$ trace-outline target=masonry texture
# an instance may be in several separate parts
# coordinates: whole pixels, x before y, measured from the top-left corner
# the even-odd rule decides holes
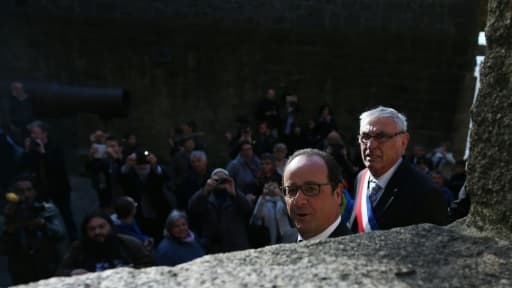
[[[510,171],[512,167],[512,114],[512,1],[507,0],[490,1],[488,25],[486,31],[489,51],[483,66],[481,89],[471,114],[474,124],[471,134],[471,152],[468,170],[468,191],[471,195],[474,203],[471,213],[472,224],[479,228],[497,232],[502,229],[508,232],[512,232],[512,198],[510,178]]]
[[[40,287],[167,287],[434,287],[510,287],[512,283],[512,245],[508,242],[501,242],[490,238],[470,236],[454,230],[430,225],[421,225],[343,237],[319,242],[314,241],[298,244],[278,245],[256,250],[250,250],[226,254],[210,255],[176,267],[163,267],[138,270],[124,268],[98,273],[87,274],[83,276],[51,279],[25,286],[33,288]]]
[[[195,119],[200,129],[206,131],[211,156],[222,159],[226,154],[223,136],[225,129],[234,129],[237,114],[252,116],[253,106],[268,87],[273,86],[281,93],[296,93],[302,105],[303,123],[313,118],[322,103],[333,105],[338,125],[348,137],[357,133],[358,116],[363,110],[379,105],[392,105],[409,116],[413,143],[421,142],[432,148],[443,140],[453,140],[459,152],[465,147],[465,133],[452,134],[467,129],[467,119],[456,118],[455,114],[467,111],[471,92],[478,19],[479,1],[373,1],[188,1],[111,1],[47,1],[5,0],[0,5],[3,24],[0,28],[3,44],[0,48],[0,79],[20,79],[56,82],[69,85],[127,88],[133,97],[133,109],[127,119],[113,121],[110,128],[122,132],[133,129],[154,150],[166,155],[166,139],[170,129],[187,120]],[[102,123],[96,117],[80,115],[77,121],[79,143],[85,144],[89,131]]]

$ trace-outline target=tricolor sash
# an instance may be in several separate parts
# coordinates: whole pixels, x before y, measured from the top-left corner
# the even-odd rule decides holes
[[[358,187],[357,191],[356,214],[357,226],[359,234],[360,233],[378,230],[378,225],[374,217],[370,200],[369,201],[368,188],[369,173],[368,169],[364,169],[361,176]]]

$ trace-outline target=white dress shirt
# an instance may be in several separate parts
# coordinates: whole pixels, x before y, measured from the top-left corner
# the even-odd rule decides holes
[[[320,240],[327,239],[337,227],[341,221],[341,216],[339,216],[336,221],[332,224],[325,230],[321,233],[307,240]],[[299,232],[297,242],[300,242],[306,240],[302,238],[302,237]]]

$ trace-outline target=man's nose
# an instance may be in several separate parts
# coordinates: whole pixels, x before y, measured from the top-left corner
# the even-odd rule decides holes
[[[303,194],[302,189],[300,189],[297,194],[295,198],[294,199],[294,205],[299,206],[301,206],[307,204],[307,201],[308,197]]]
[[[370,139],[368,139],[366,144],[364,145],[368,148],[373,148],[377,146],[378,144],[378,143],[374,137],[370,137]]]

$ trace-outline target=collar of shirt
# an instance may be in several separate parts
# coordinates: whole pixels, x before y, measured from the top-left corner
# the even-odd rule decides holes
[[[381,191],[384,191],[390,179],[402,161],[403,161],[401,157],[391,168],[380,177],[379,178],[375,178],[371,173],[370,171],[369,176],[369,180],[373,180],[375,181],[382,187]]]
[[[307,241],[314,240],[320,240],[327,239],[337,227],[341,221],[341,216],[339,216],[336,221],[332,224],[325,230],[321,233],[309,239],[307,239]],[[298,236],[297,242],[305,241],[299,233]]]

